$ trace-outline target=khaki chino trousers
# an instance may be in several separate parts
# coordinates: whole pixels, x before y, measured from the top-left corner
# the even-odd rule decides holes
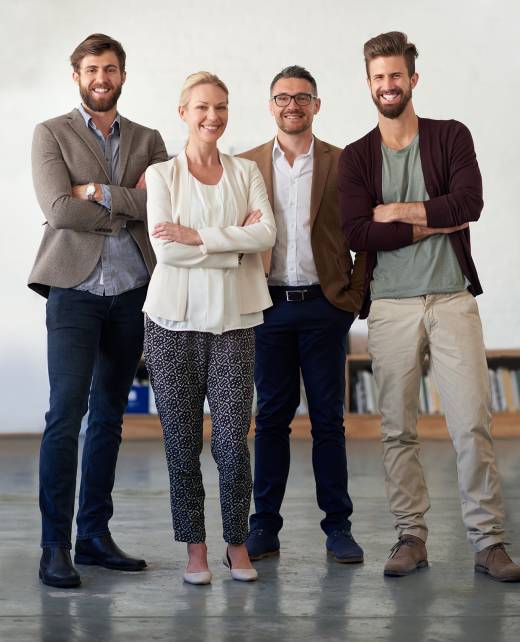
[[[375,380],[379,391],[379,404],[382,417],[382,437],[387,496],[399,535],[412,534],[426,541],[428,531],[424,517],[431,505],[420,459],[416,426],[424,354],[429,350],[431,371],[439,392],[448,428],[456,453],[457,469],[463,519],[470,542],[477,552],[504,539],[504,510],[490,429],[490,400],[489,379],[477,302],[467,290],[451,294],[437,294],[401,299],[381,299],[373,301],[368,319],[369,348]]]

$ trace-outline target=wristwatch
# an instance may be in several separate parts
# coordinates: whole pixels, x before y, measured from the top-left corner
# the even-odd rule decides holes
[[[91,182],[87,185],[85,194],[86,192],[87,199],[91,201],[95,201],[96,188],[95,184]]]

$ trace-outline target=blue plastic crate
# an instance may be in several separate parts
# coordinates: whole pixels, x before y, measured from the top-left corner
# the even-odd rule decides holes
[[[128,402],[125,412],[128,413],[145,414],[149,412],[149,384],[133,384],[129,393]]]

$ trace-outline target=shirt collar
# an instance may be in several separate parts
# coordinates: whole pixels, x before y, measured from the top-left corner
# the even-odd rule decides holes
[[[86,111],[82,103],[80,103],[78,110],[82,116],[84,120],[87,127],[89,127],[92,122],[92,126],[95,127],[94,123],[92,121],[92,116]],[[118,111],[114,120],[111,126],[111,130],[117,122],[117,127],[120,127],[120,116]]]
[[[285,156],[283,151],[279,144],[277,137],[275,137],[274,142],[272,155],[273,161],[277,158],[281,156]],[[305,158],[309,157],[313,159],[315,137],[313,136],[311,144],[308,151],[304,154],[297,155],[297,158]]]

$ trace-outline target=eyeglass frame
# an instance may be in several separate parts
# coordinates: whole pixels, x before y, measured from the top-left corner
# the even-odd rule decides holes
[[[278,107],[288,107],[294,99],[295,105],[302,107],[309,106],[314,98],[316,101],[318,98],[318,96],[305,92],[298,92],[297,94],[291,95],[285,92],[280,93],[274,96],[271,96],[270,100],[274,101]],[[309,102],[303,105],[297,102],[296,97],[303,95],[309,97]],[[289,97],[289,102],[284,105],[279,105],[276,99],[281,96],[285,96]]]

